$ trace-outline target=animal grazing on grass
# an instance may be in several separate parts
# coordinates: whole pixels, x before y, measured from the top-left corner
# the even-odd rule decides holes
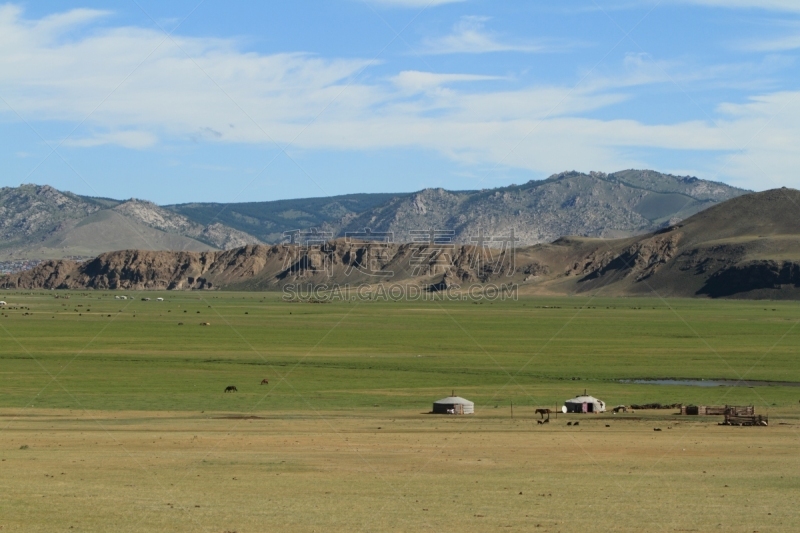
[[[537,420],[537,424],[540,425],[544,424],[543,423],[543,421],[541,420]]]
[[[535,410],[535,414],[540,414],[542,419],[543,419],[545,414],[550,415],[551,411],[550,409],[544,408],[540,408]]]
[[[578,426],[579,424],[579,422],[577,421],[575,422],[574,422],[573,426]]]
[[[227,386],[224,391],[225,393],[234,392],[238,392],[238,389],[235,387],[237,386],[229,385],[231,386]]]
[[[661,428],[654,428],[654,431],[662,431]]]
[[[261,382],[260,384],[262,385],[267,384],[269,383],[267,378],[264,378]]]
[[[567,425],[568,426],[572,426],[572,422],[568,422]]]
[[[208,326],[212,325],[208,322],[203,322],[199,324],[202,326]]]

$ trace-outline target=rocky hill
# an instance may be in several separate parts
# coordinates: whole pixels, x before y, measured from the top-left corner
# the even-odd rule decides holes
[[[113,207],[115,211],[152,228],[168,233],[189,237],[219,249],[229,249],[262,242],[256,238],[242,231],[226,226],[219,222],[213,222],[207,225],[200,224],[184,216],[158,206],[151,202],[132,199]]]
[[[800,190],[779,189],[741,196],[705,210],[681,222],[642,236],[614,239],[567,237],[549,243],[515,249],[441,244],[385,244],[339,240],[308,248],[290,245],[259,245],[218,252],[165,252],[125,251],[104,254],[89,262],[49,261],[31,270],[0,279],[0,287],[7,289],[55,288],[136,289],[218,289],[279,290],[290,285],[308,286],[399,284],[430,292],[458,286],[518,283],[520,294],[578,294],[734,297],[755,298],[800,298],[800,222],[795,215],[800,202]]]
[[[531,181],[523,185],[482,191],[454,192],[438,189],[428,189],[412,195],[400,197],[338,225],[332,223],[328,226],[338,234],[368,227],[374,231],[393,232],[397,241],[406,242],[413,240],[412,231],[434,228],[452,230],[455,242],[468,243],[482,231],[487,235],[508,235],[513,229],[521,244],[534,244],[552,241],[566,235],[612,238],[646,233],[679,221],[717,203],[747,192],[726,185],[690,177],[680,177],[649,171],[628,170],[611,174],[566,172],[541,181]]]
[[[69,227],[92,214],[103,209],[102,205],[69,193],[63,193],[49,186],[23,185],[17,188],[0,188],[0,247],[5,248],[24,246],[32,242],[44,240],[53,234]]]
[[[331,227],[337,229],[349,220],[364,212],[398,198],[408,196],[407,194],[374,193],[372,194],[355,194],[327,197],[255,202],[233,203],[195,203],[168,205],[163,207],[204,225],[220,223],[255,236],[265,243],[281,243],[284,239],[284,232],[300,229]]]
[[[644,237],[617,241],[611,247],[603,243],[582,243],[594,250],[569,270],[569,275],[577,280],[572,286],[580,293],[607,289],[610,293],[670,296],[692,296],[774,298],[800,299],[800,221],[796,216],[800,203],[800,190],[783,188],[742,196],[708,209],[680,223]],[[553,243],[572,248],[574,243]]]
[[[710,206],[748,192],[723,184],[690,177],[679,177],[647,170],[627,170],[611,174],[566,172],[524,184],[478,191],[449,191],[442,189],[427,189],[411,194],[368,194],[280,201],[233,204],[180,204],[166,207],[202,223],[218,220],[229,226],[245,231],[268,243],[282,243],[284,232],[298,229],[319,228],[335,237],[361,232],[367,227],[376,232],[392,232],[395,242],[409,242],[415,239],[414,231],[449,230],[454,243],[468,243],[481,232],[486,235],[507,235],[513,228],[520,244],[534,244],[551,241],[565,235],[576,235],[612,238],[646,233],[682,219]]]
[[[54,259],[75,256],[94,256],[103,252],[124,249],[207,251],[263,243],[277,244],[285,241],[285,232],[315,228],[334,238],[371,231],[392,234],[394,242],[414,242],[425,237],[416,233],[437,230],[440,236],[460,244],[474,243],[480,234],[489,239],[514,234],[518,246],[549,242],[565,235],[612,238],[641,234],[672,224],[711,206],[747,192],[719,183],[652,172],[628,170],[611,174],[567,172],[522,185],[476,191],[452,191],[429,189],[410,194],[357,194],[333,197],[231,204],[184,204],[160,207],[148,201],[82,197],[45,186],[28,185],[0,189],[0,261]]]
[[[0,188],[0,260],[47,259],[71,256],[93,256],[106,251],[133,248],[160,250],[208,250],[230,248],[260,242],[257,238],[219,223],[204,226],[172,211],[161,208],[152,203],[133,200],[122,202],[108,199],[83,197],[66,192],[62,192],[48,186],[24,185],[16,188]]]

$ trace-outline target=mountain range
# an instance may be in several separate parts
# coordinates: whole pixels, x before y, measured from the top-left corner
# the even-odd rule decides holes
[[[255,236],[265,243],[281,243],[284,232],[297,229],[318,228],[335,238],[362,232],[367,228],[374,232],[392,233],[395,242],[413,242],[414,232],[434,229],[452,231],[452,242],[467,243],[481,232],[492,235],[507,235],[513,228],[522,245],[549,242],[561,236],[619,237],[645,233],[685,218],[710,206],[748,192],[724,184],[687,176],[681,177],[648,170],[626,170],[610,174],[565,172],[519,185],[474,191],[450,191],[442,189],[429,189],[407,194],[366,194],[284,201],[235,204],[181,204],[164,207],[201,223],[217,221]]]
[[[49,186],[23,185],[16,188],[0,188],[0,259],[48,259],[72,256],[85,257],[108,251],[133,248],[157,250],[192,250],[197,251],[232,248],[260,241],[254,237],[237,229],[218,223],[203,225],[172,211],[160,207],[150,202],[133,199],[126,201],[86,197],[59,191]]]
[[[682,221],[639,236],[611,239],[583,237],[562,237],[553,242],[517,248],[493,248],[468,244],[355,242],[341,238],[313,248],[291,245],[250,245],[227,251],[195,252],[159,252],[131,250],[103,254],[93,260],[82,263],[68,260],[48,261],[28,271],[0,278],[0,289],[203,289],[276,290],[314,285],[318,287],[399,285],[413,286],[426,293],[436,293],[456,287],[518,285],[520,294],[645,296],[674,297],[800,298],[800,220],[796,215],[800,202],[800,191],[785,188],[743,195],[713,206]]]
[[[567,235],[614,238],[636,235],[668,226],[711,206],[747,192],[715,181],[669,175],[647,170],[628,170],[610,174],[567,172],[521,185],[474,191],[451,191],[430,188],[414,193],[384,194],[357,194],[320,198],[241,203],[194,203],[160,206],[140,199],[120,200],[82,196],[45,186],[31,185],[0,189],[0,260],[78,258],[92,257],[105,252],[126,249],[188,251],[210,251],[231,249],[250,244],[276,244],[284,241],[285,232],[315,228],[331,239],[370,231],[392,234],[394,243],[415,241],[415,231],[442,230],[453,243],[469,243],[478,235],[508,235],[513,230],[519,246],[548,242]]]

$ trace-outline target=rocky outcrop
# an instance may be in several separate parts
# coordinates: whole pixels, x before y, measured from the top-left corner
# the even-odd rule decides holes
[[[82,219],[102,209],[100,205],[86,201],[74,195],[61,192],[49,186],[40,186],[27,184],[16,188],[0,188],[0,247],[29,242],[39,242],[56,233],[75,224]]]
[[[292,245],[252,245],[222,252],[160,252],[133,250],[105,253],[90,261],[79,263],[72,261],[48,261],[30,270],[0,278],[0,289],[76,289],[183,290],[207,289],[254,284],[262,288],[278,287],[285,284],[302,282],[371,283],[389,281],[411,281],[425,285],[435,278],[446,279],[445,286],[467,282],[480,283],[517,274],[512,259],[506,252],[465,246],[432,247],[428,245],[359,243],[350,243],[340,240],[309,248]],[[546,267],[531,262],[525,272],[544,272]]]
[[[478,191],[448,191],[441,189],[428,189],[409,195],[405,195],[337,224],[332,221],[328,226],[336,235],[370,228],[374,231],[392,232],[397,241],[412,242],[418,237],[416,230],[446,230],[454,243],[475,243],[478,238],[505,239],[514,238],[517,245],[529,245],[553,241],[563,236],[615,238],[646,233],[668,226],[711,206],[746,192],[720,183],[663,174],[657,172],[628,170],[611,174],[567,172],[554,175],[547,179],[531,181],[526,184]]]
[[[253,244],[262,244],[259,239],[246,233],[226,226],[218,222],[204,226],[184,216],[169,210],[162,208],[151,202],[132,199],[113,207],[114,210],[142,223],[150,227],[166,232],[193,238],[219,249],[230,249]]]
[[[726,297],[749,292],[767,289],[778,290],[787,287],[800,288],[800,263],[793,261],[782,261],[763,260],[759,261],[752,261],[722,269],[713,274],[697,293],[714,297]]]
[[[615,253],[612,249],[595,251],[582,261],[575,263],[571,269],[567,271],[567,275],[578,275],[583,276],[581,281],[589,281],[611,274],[621,277],[630,277],[637,281],[643,281],[651,276],[676,256],[682,233],[676,232],[668,235],[656,235],[636,242],[626,248],[620,253]]]
[[[182,215],[148,202],[134,199],[124,202],[108,199],[84,197],[60,191],[48,186],[24,185],[16,188],[0,188],[0,260],[47,259],[74,256],[86,256],[122,248],[185,249],[195,250],[212,249],[228,249],[262,242],[256,237],[213,220],[208,224],[202,225]]]

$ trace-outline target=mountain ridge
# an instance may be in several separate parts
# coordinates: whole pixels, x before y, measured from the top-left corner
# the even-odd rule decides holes
[[[731,186],[690,176],[675,176],[648,170],[625,170],[609,174],[598,172],[583,173],[572,171],[555,174],[543,180],[531,180],[524,184],[489,189],[452,191],[440,188],[429,188],[410,193],[384,194],[373,199],[366,195],[348,195],[328,198],[337,207],[328,218],[303,207],[303,202],[320,206],[326,198],[238,204],[201,204],[207,209],[212,206],[216,215],[226,224],[247,231],[268,243],[282,242],[283,232],[316,227],[337,237],[370,229],[379,232],[391,232],[397,242],[412,241],[411,231],[437,229],[452,231],[455,242],[466,243],[481,231],[491,234],[508,234],[511,228],[517,228],[522,245],[548,242],[564,235],[577,234],[588,236],[619,237],[652,231],[693,214],[711,205],[748,192]],[[195,204],[174,204],[165,207],[191,217]],[[268,229],[260,229],[253,211],[259,207],[270,212],[263,217]],[[247,207],[241,218],[251,217],[250,225],[241,226],[235,216],[240,206]],[[283,208],[289,216],[281,218]],[[642,196],[649,197],[639,205]]]
[[[419,232],[436,230],[456,244],[471,243],[481,234],[496,238],[513,234],[520,246],[552,241],[565,235],[617,238],[641,234],[669,225],[721,201],[744,194],[744,190],[688,176],[675,176],[647,170],[628,170],[611,173],[565,171],[543,180],[532,180],[524,184],[491,189],[452,191],[434,187],[411,193],[358,194],[266,202],[249,202],[234,204],[196,203],[161,206],[139,199],[120,200],[82,196],[45,186],[30,185],[0,189],[0,260],[53,259],[71,256],[92,257],[104,252],[125,249],[178,250],[200,251],[237,248],[247,244],[273,244],[284,242],[289,231],[316,229],[329,238],[364,234],[365,230],[391,235],[394,242],[412,242],[420,238]]]
[[[0,188],[0,259],[49,259],[67,256],[93,256],[106,251],[130,248],[143,248],[177,250],[209,250],[260,242],[257,238],[221,224],[201,225],[183,216],[149,202],[133,199],[122,201],[104,198],[93,198],[60,191],[48,185],[25,184],[15,188]]]
[[[800,299],[800,221],[794,215],[800,203],[800,190],[776,189],[740,196],[696,214],[679,223],[639,236],[611,239],[565,236],[551,243],[515,248],[491,248],[466,244],[408,243],[383,243],[337,239],[319,247],[306,248],[294,245],[250,245],[233,250],[202,252],[154,252],[131,250],[103,254],[90,262],[50,261],[31,270],[0,278],[0,287],[7,289],[123,289],[127,290],[178,289],[284,290],[297,286],[374,285],[378,284],[414,286],[423,291],[438,292],[454,287],[518,285],[519,294],[603,295],[612,296],[708,297]]]

